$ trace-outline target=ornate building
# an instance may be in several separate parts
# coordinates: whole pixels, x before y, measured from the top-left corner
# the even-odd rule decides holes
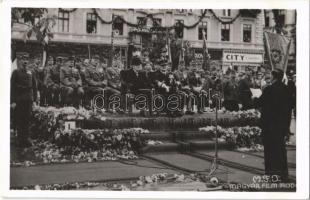
[[[48,8],[46,15],[52,16],[53,15],[57,16],[56,24],[52,28],[53,38],[50,42],[49,47],[49,53],[52,55],[60,54],[74,55],[85,58],[95,54],[104,57],[109,57],[109,50],[113,44],[116,54],[126,66],[128,50],[128,45],[133,45],[138,48],[146,48],[153,39],[160,36],[160,32],[165,33],[173,27],[178,38],[187,42],[193,50],[196,64],[201,64],[202,58],[203,39],[202,35],[203,29],[206,33],[206,42],[211,58],[211,66],[217,67],[225,69],[231,67],[237,70],[244,70],[246,66],[257,68],[262,66],[264,59],[263,31],[265,24],[264,12],[261,10],[196,10],[138,9],[68,9]],[[27,51],[40,55],[41,49],[34,36],[25,44],[23,41],[26,26],[19,24],[14,24],[12,28],[12,41],[18,51]],[[115,18],[113,25],[109,22]]]

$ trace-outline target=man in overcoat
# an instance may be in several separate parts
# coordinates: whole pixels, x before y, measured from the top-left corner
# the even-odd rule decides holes
[[[265,171],[266,175],[272,176],[276,175],[279,176],[281,181],[286,181],[288,176],[287,155],[285,140],[289,132],[289,123],[291,111],[290,103],[291,99],[288,87],[282,82],[283,76],[283,71],[279,69],[275,69],[271,74],[272,84],[266,87],[263,91],[262,95],[258,98],[254,98],[254,105],[257,107],[261,107],[261,120],[262,136],[264,148],[265,166]]]

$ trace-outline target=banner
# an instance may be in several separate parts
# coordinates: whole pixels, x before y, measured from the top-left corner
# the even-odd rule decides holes
[[[287,37],[283,35],[277,34],[276,33],[264,32],[264,36],[265,46],[271,67],[273,69],[280,69],[286,72],[287,67],[288,57],[291,40]]]

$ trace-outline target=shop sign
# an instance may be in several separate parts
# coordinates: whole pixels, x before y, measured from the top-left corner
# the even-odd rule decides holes
[[[233,62],[250,63],[263,63],[263,55],[261,54],[250,54],[236,53],[232,53],[224,52],[223,55],[223,61],[226,62]]]

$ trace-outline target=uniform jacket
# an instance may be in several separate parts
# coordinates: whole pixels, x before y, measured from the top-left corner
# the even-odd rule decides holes
[[[91,87],[103,87],[107,84],[104,82],[103,82],[105,79],[104,73],[102,72],[98,72],[96,68],[91,66],[85,70],[85,85]]]
[[[120,76],[120,70],[119,72],[118,68],[113,67],[109,67],[108,69],[107,67],[107,74],[108,86],[113,88],[116,89],[120,89],[121,85]]]
[[[11,77],[11,102],[15,102],[30,101],[36,101],[37,97],[37,87],[36,80],[34,74],[30,71],[26,71],[26,69],[20,68],[15,70],[14,70]]]
[[[60,80],[61,86],[72,87],[81,87],[82,85],[82,81],[79,73],[77,69],[72,67],[66,66],[62,67],[61,66],[60,73]]]
[[[47,87],[51,87],[51,86],[55,85],[59,86],[60,84],[60,66],[49,66],[46,70],[46,74],[45,78],[44,83]]]

